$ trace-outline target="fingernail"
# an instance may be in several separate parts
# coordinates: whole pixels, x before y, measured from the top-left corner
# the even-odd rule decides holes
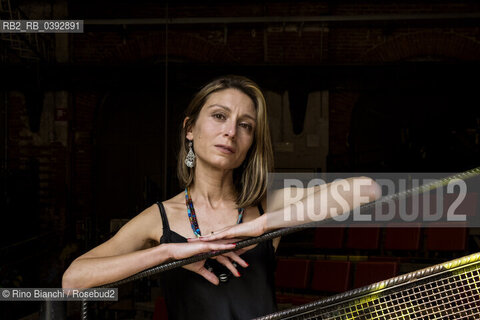
[[[245,263],[248,268],[249,264],[245,262]]]
[[[237,276],[240,277],[241,277],[241,275],[237,270]]]

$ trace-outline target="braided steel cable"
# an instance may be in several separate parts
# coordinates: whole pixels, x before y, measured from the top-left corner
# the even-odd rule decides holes
[[[87,320],[88,318],[88,301],[84,300],[82,300],[81,315],[81,319],[83,320]]]
[[[229,252],[238,250],[258,243],[289,234],[308,228],[313,228],[318,227],[327,222],[326,220],[311,222],[293,227],[284,228],[269,232],[259,236],[238,241],[236,247],[232,249],[218,251],[200,254],[191,257],[162,264],[140,272],[124,279],[98,287],[99,288],[110,288],[136,280],[151,276],[155,274],[203,260]],[[444,178],[439,180],[390,195],[382,197],[375,201],[365,204],[360,207],[360,212],[372,209],[377,205],[400,199],[409,197],[415,194],[420,194],[445,186],[450,182],[454,180],[465,180],[480,175],[480,166],[473,169]],[[86,307],[82,306],[82,319],[87,320],[86,311]],[[82,304],[86,303],[85,300]]]

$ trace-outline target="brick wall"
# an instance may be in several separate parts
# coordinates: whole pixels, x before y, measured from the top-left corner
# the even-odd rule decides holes
[[[8,153],[7,157],[8,169],[13,180],[21,185],[16,185],[16,191],[21,194],[16,194],[14,198],[18,199],[13,205],[11,214],[22,216],[22,221],[29,224],[29,220],[39,222],[37,234],[42,232],[59,231],[65,226],[67,193],[66,177],[67,171],[67,149],[61,140],[57,129],[61,122],[54,119],[54,107],[45,99],[43,108],[38,131],[32,133],[31,124],[33,117],[28,115],[25,97],[23,93],[15,91],[8,94]],[[33,210],[15,212],[17,206],[21,205],[18,201],[24,201],[33,205]],[[22,193],[27,189],[23,184],[34,184],[39,194]]]
[[[155,62],[162,63],[167,49],[170,60],[215,66],[228,65],[317,66],[356,65],[425,60],[436,61],[478,61],[480,57],[480,30],[475,26],[445,22],[432,23],[344,23],[338,22],[329,24],[311,23],[229,24],[169,25],[168,48],[165,47],[165,26],[139,27],[134,26],[101,28],[87,25],[84,33],[70,36],[70,62],[87,67]],[[43,210],[41,216],[53,217],[66,211],[65,188],[71,188],[73,221],[89,214],[93,210],[95,124],[99,105],[106,92],[106,88],[86,89],[72,89],[70,126],[72,130],[69,145],[65,146],[53,139],[41,144],[35,142],[35,135],[29,128],[24,98],[21,93],[13,92],[9,95],[8,133],[9,139],[9,167],[21,170],[30,157],[39,160],[40,197]],[[349,2],[280,2],[213,4],[209,6],[192,4],[170,4],[168,17],[172,18],[191,17],[314,16],[328,15],[335,16],[468,12],[479,11],[479,5],[473,1],[444,1],[419,3],[411,2],[386,4]],[[330,89],[329,153],[336,169],[347,167],[348,137],[352,111],[360,94],[357,89],[340,85]],[[76,5],[69,7],[70,15],[75,18],[165,17],[165,6],[152,4],[132,6],[124,5]],[[72,169],[71,185],[65,186],[65,175],[70,164]],[[67,163],[66,150],[72,151],[71,164]]]

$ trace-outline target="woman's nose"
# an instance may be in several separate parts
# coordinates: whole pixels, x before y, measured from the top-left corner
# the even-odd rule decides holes
[[[230,136],[228,137],[234,138],[236,135],[236,123],[232,121],[231,121],[226,125],[225,132],[225,136]]]

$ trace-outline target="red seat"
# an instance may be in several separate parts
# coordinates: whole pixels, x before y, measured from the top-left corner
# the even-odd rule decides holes
[[[289,301],[294,305],[302,305],[310,303],[320,299],[318,297],[308,296],[297,296],[295,297],[291,297],[293,298]]]
[[[168,315],[165,301],[164,297],[159,296],[155,301],[154,309],[153,320],[168,320]]]
[[[309,296],[294,294],[287,294],[277,293],[276,296],[276,300],[278,304],[302,305],[318,300],[319,300],[319,297],[313,296]]]
[[[354,284],[355,288],[361,287],[370,284],[391,278],[397,275],[398,263],[394,262],[358,262],[356,265]]]
[[[417,225],[417,227],[387,227],[385,231],[385,236],[384,249],[389,250],[419,250],[420,246],[420,229]]]
[[[275,283],[278,288],[304,289],[308,287],[307,286],[309,280],[310,266],[310,260],[304,259],[293,259],[279,258],[277,262],[277,266],[275,274]]]
[[[316,228],[315,232],[314,245],[315,248],[328,249],[341,249],[343,246],[344,237],[345,229],[344,227],[322,227],[320,228]]]
[[[350,227],[348,233],[346,247],[350,249],[373,250],[377,250],[379,246],[380,228],[378,227]]]
[[[407,261],[409,260],[408,257],[401,257],[395,256],[397,257],[387,256],[369,256],[368,259],[369,262],[400,262],[406,259]]]
[[[464,227],[433,227],[425,229],[425,249],[428,251],[462,251],[466,250],[467,245],[468,229]]]
[[[313,269],[313,277],[311,287],[314,290],[329,292],[343,292],[349,290],[350,278],[351,261],[340,261],[320,260],[314,262]]]

